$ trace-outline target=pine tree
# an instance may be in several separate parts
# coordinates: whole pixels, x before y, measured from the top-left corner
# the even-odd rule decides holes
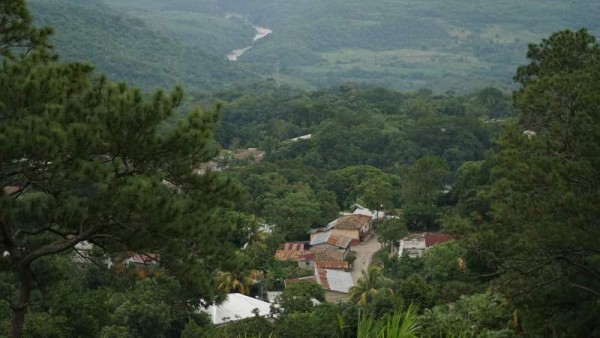
[[[600,113],[600,49],[595,39],[584,30],[575,32],[565,31],[556,33],[538,45],[531,45],[528,53],[531,63],[518,69],[516,79],[524,86],[515,93],[515,105],[519,112],[519,121],[504,132],[499,142],[502,150],[493,157],[492,182],[490,193],[492,221],[481,226],[474,236],[478,245],[475,250],[492,266],[500,277],[496,282],[510,297],[527,310],[523,312],[531,325],[543,335],[597,336],[600,323],[597,316],[600,297],[600,256],[599,251],[600,189]]]
[[[218,222],[215,210],[230,206],[237,194],[237,188],[227,179],[212,173],[197,175],[195,169],[216,155],[217,150],[211,137],[218,112],[192,111],[174,126],[168,123],[182,102],[183,92],[179,87],[168,94],[159,90],[148,96],[122,83],[112,83],[102,76],[94,77],[92,65],[77,63],[57,63],[40,38],[50,30],[35,30],[30,27],[30,18],[21,0],[0,3],[0,49],[5,56],[0,71],[0,251],[0,270],[14,274],[18,283],[17,292],[11,300],[12,316],[10,337],[20,337],[32,292],[38,285],[32,265],[41,258],[72,250],[77,243],[88,241],[108,254],[128,252],[159,253],[161,266],[178,278],[193,296],[211,300],[217,292],[213,279],[214,271],[233,253],[226,241],[229,230]],[[18,56],[10,51],[22,46],[30,49]]]

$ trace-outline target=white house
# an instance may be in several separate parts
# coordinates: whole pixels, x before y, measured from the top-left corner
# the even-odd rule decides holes
[[[218,325],[243,319],[253,317],[257,314],[260,316],[266,316],[270,314],[270,308],[271,304],[239,293],[230,293],[224,302],[218,305],[211,305],[207,308],[201,308],[200,311],[208,314],[211,318],[213,324]]]
[[[401,240],[399,248],[398,255],[400,257],[405,253],[407,253],[409,257],[413,258],[418,257],[422,257],[425,251],[429,248],[435,245],[447,242],[454,239],[449,235],[440,233],[425,232],[427,233],[412,233],[408,235]]]

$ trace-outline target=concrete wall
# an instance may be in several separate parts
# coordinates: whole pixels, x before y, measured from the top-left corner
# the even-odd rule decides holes
[[[315,267],[315,261],[311,261],[298,261],[298,267],[302,268],[303,269],[310,270],[314,271]]]
[[[332,303],[345,302],[350,300],[350,294],[343,293],[339,292],[326,290],[325,293],[325,298],[326,302]]]

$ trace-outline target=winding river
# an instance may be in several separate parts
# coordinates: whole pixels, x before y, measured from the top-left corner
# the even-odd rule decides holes
[[[243,54],[248,50],[253,47],[254,43],[259,40],[267,36],[272,33],[272,30],[264,27],[254,26],[253,27],[256,32],[251,45],[247,46],[243,48],[233,50],[227,54],[227,59],[230,61],[237,61],[239,57]]]

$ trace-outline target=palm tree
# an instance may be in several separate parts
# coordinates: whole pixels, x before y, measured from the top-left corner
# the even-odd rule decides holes
[[[366,314],[362,313],[359,318],[357,334],[357,338],[414,338],[418,337],[421,329],[419,321],[417,318],[417,308],[412,305],[410,305],[405,312],[401,308],[392,314],[388,314],[380,320],[376,320],[373,316],[367,316]]]
[[[238,271],[223,272],[218,275],[216,279],[217,283],[217,288],[227,293],[238,292],[242,294],[246,295],[250,293],[250,288],[255,282],[255,278],[257,273],[256,270],[251,270],[247,271],[241,270],[236,270]]]
[[[381,271],[381,268],[376,266],[370,266],[367,271],[363,271],[361,277],[357,282],[357,283],[350,291],[352,300],[359,306],[366,306],[376,295],[383,294],[389,295],[393,294],[392,289],[386,286],[387,282]]]

